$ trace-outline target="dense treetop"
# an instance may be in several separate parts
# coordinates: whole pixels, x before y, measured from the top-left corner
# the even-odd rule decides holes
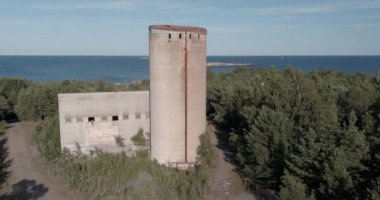
[[[207,101],[208,117],[229,135],[230,144],[233,148],[238,163],[243,174],[248,177],[257,186],[277,191],[281,199],[379,199],[380,187],[380,85],[374,78],[364,74],[346,74],[327,71],[314,71],[310,73],[305,73],[291,68],[284,70],[256,68],[258,69],[239,69],[229,73],[222,73],[209,76]]]

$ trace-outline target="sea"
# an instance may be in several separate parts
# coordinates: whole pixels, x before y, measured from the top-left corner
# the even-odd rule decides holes
[[[85,80],[90,81],[103,80],[112,83],[126,83],[150,78],[149,77],[149,56],[0,56],[0,77],[20,78],[37,81]],[[380,69],[380,56],[207,56],[207,62],[214,67],[210,67],[214,73],[226,72],[231,71],[239,67],[275,67],[280,69],[292,66],[293,68],[300,69],[307,72],[317,69],[336,71],[346,73],[365,73],[371,75],[376,75]]]

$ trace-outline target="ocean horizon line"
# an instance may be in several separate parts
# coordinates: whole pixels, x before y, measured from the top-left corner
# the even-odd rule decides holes
[[[207,57],[376,57],[380,56],[380,53],[379,55],[371,54],[337,54],[333,55],[333,54],[329,55],[321,54],[313,54],[311,55],[303,54],[285,55],[275,54],[273,55],[207,55]],[[62,54],[53,55],[45,54],[0,54],[0,56],[25,56],[36,57],[40,56],[51,57],[149,57],[149,55],[103,55],[99,54],[99,55],[95,54],[83,55],[74,55],[66,54],[68,55]]]
[[[90,56],[72,55],[17,55],[11,56],[0,56],[0,75],[6,77],[19,77],[34,81],[61,80],[104,80],[108,82],[118,83],[129,82],[135,80],[145,80],[149,75],[149,57],[146,55],[125,55],[119,56],[102,55],[104,56],[94,55]],[[307,72],[317,69],[331,70],[348,73],[352,73],[363,72],[371,75],[376,74],[378,69],[380,69],[380,56],[365,56],[361,55],[353,56],[343,55],[334,56],[330,55],[326,56],[280,56],[276,55],[268,56],[220,56],[210,55],[206,58],[209,65],[218,65],[210,68],[215,73],[232,71],[240,66],[255,67],[263,67],[265,68],[273,66],[280,69],[292,66]]]

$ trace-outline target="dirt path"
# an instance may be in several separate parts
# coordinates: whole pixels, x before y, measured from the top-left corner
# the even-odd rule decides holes
[[[32,199],[65,200],[79,200],[86,199],[85,197],[67,189],[59,182],[57,178],[47,172],[45,168],[41,165],[33,140],[33,132],[36,125],[32,123],[20,122],[11,125],[6,134],[7,141],[7,145],[9,149],[9,159],[11,159],[11,166],[8,168],[11,173],[7,182],[0,192],[0,200],[7,199]]]
[[[236,167],[232,163],[233,155],[230,151],[228,144],[228,138],[222,136],[226,135],[218,132],[212,127],[211,141],[215,146],[217,157],[215,163],[215,168],[211,169],[210,186],[208,189],[208,194],[205,198],[206,200],[217,199],[242,200],[253,200],[255,199],[252,194],[245,192],[245,188],[244,181],[236,171]]]

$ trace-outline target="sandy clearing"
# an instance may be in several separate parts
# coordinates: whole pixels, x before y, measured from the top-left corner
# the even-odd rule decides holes
[[[9,179],[0,192],[0,200],[5,199],[43,199],[52,200],[50,199],[59,200],[83,200],[87,199],[86,197],[68,189],[54,176],[50,174],[41,164],[36,148],[33,142],[33,132],[36,125],[35,123],[25,122],[13,123],[3,138],[7,139],[7,145],[9,149],[9,157],[12,161],[9,170],[11,173]]]
[[[230,151],[228,143],[228,139],[225,134],[226,133],[219,132],[212,127],[213,129],[211,132],[211,143],[215,146],[216,154],[215,167],[211,169],[210,176],[210,182],[205,198],[207,200],[219,199],[238,200],[256,200],[252,194],[246,192],[244,186],[244,181],[236,171],[236,166],[232,163],[233,155]]]

